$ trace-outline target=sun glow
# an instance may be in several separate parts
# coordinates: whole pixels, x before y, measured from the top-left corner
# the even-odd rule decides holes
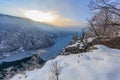
[[[54,20],[54,16],[50,13],[46,13],[41,11],[33,10],[29,10],[31,11],[26,11],[25,13],[25,17],[26,17],[35,21],[44,22],[49,22]]]
[[[84,24],[81,23],[68,18],[63,17],[59,14],[54,11],[45,12],[37,10],[27,10],[29,11],[25,11],[24,16],[25,14],[25,17],[30,19],[34,21],[45,23],[51,25],[59,27],[67,27],[70,26],[68,27],[73,26],[79,26]]]

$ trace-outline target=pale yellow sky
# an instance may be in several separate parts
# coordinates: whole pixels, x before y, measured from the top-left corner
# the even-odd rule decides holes
[[[26,11],[24,12],[25,16],[24,14],[25,17],[30,19],[34,21],[41,22],[56,26],[61,27],[67,27],[65,26],[71,27],[76,26],[79,27],[77,26],[82,26],[86,24],[84,23],[73,20],[69,18],[65,18],[61,16],[57,13],[53,11],[46,12],[35,10],[28,10],[30,11]]]
[[[71,26],[70,27],[76,26],[80,27],[78,26],[85,26],[87,22],[87,18],[90,16],[89,13],[88,4],[90,0],[19,0],[21,1],[15,0],[0,0],[0,13],[2,14],[6,14],[14,16],[22,17],[26,17],[25,14],[27,10],[28,11],[35,10],[45,13],[45,14],[46,16],[43,16],[39,17],[41,16],[36,16],[37,14],[34,15],[34,18],[36,17],[37,20],[34,19],[35,22],[36,21],[42,21],[42,22],[56,26],[66,27],[67,25],[67,27]],[[32,19],[31,16],[27,16],[27,18],[28,18],[32,20],[33,20],[33,16],[32,15]],[[46,14],[49,13],[51,13],[49,14],[53,16],[52,17],[47,15]],[[41,19],[39,20],[37,18],[37,17]],[[49,18],[46,18],[47,17]],[[55,19],[52,19],[53,18]]]

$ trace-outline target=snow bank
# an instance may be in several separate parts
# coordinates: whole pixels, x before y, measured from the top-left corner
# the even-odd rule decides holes
[[[52,68],[54,62],[57,61],[58,64],[60,68],[59,69],[60,75],[58,76],[59,78],[59,80],[120,80],[120,50],[115,49],[111,49],[101,45],[99,45],[95,46],[99,49],[95,50],[91,51],[93,52],[89,52],[82,54],[73,54],[65,56],[61,55],[56,58],[52,60],[50,60],[40,69],[35,69],[32,71],[27,71],[23,73],[25,74],[18,74],[16,75],[12,78],[9,80],[50,80],[50,71]]]

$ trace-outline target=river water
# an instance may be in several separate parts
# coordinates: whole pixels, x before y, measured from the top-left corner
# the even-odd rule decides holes
[[[9,62],[19,60],[30,56],[34,53],[39,52],[41,56],[42,59],[46,61],[50,59],[54,58],[61,53],[62,49],[68,44],[72,37],[72,35],[68,35],[60,37],[59,37],[55,40],[55,44],[52,46],[48,48],[36,50],[26,51],[21,52],[17,52],[6,57],[2,59],[0,59],[0,63],[3,62]]]

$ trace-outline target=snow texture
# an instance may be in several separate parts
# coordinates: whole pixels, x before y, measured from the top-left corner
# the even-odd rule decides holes
[[[96,45],[97,49],[90,52],[88,52],[81,54],[71,54],[66,56],[62,55],[60,55],[54,59],[53,60],[49,60],[41,69],[35,69],[31,71],[25,71],[24,74],[18,74],[16,75],[12,78],[9,80],[49,80],[50,76],[50,71],[54,62],[57,61],[58,65],[59,65],[59,69],[60,75],[58,76],[59,80],[120,80],[120,50],[108,48],[104,46],[100,45]]]

